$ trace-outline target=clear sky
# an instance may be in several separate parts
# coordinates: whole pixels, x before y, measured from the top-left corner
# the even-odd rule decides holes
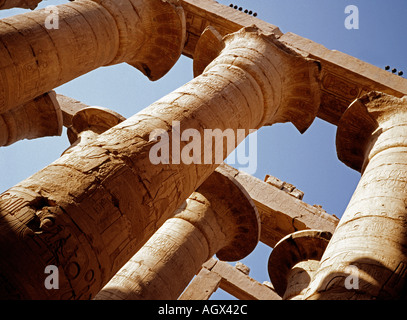
[[[278,26],[282,32],[292,32],[322,44],[328,48],[344,52],[381,68],[387,65],[402,70],[407,75],[406,47],[405,34],[407,30],[407,2],[403,0],[329,0],[219,0],[218,2],[227,5],[231,3],[258,13],[257,17]],[[282,124],[260,129],[257,134],[257,170],[253,175],[261,179],[268,173],[294,185],[305,193],[304,202],[321,205],[328,213],[341,217],[358,182],[360,174],[348,168],[337,159],[335,147],[336,127],[317,118],[308,131],[301,135],[291,124]],[[182,56],[175,67],[163,78],[152,83],[137,70],[125,64],[100,68],[55,89],[56,92],[79,100],[89,105],[103,106],[112,109],[126,117],[133,115],[153,102],[192,79],[192,60]],[[57,158],[69,145],[65,129],[61,137],[52,137],[19,142],[0,149],[0,193],[39,170]],[[271,249],[260,243],[255,251],[242,261],[252,269],[250,275],[260,282],[269,281],[267,270],[267,262]],[[359,10],[359,29],[348,30],[344,24],[346,18],[345,7],[349,5],[356,5]],[[28,11],[27,10],[0,10],[0,18]],[[67,2],[59,0],[45,0],[38,8]],[[213,297],[220,299],[230,297],[219,290]]]

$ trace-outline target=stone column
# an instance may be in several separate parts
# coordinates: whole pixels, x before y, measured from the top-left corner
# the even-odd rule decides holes
[[[0,10],[15,8],[31,9],[32,10],[36,8],[37,6],[42,0],[0,0]]]
[[[174,217],[167,220],[137,253],[123,267],[96,296],[96,299],[119,300],[176,300],[201,267],[203,263],[216,254],[219,259],[229,261],[239,260],[245,257],[256,247],[260,233],[260,221],[256,207],[243,187],[232,177],[220,171],[215,171],[186,201],[175,213]]]
[[[314,274],[318,268],[320,260],[332,235],[331,233],[318,230],[302,230],[288,235],[279,241],[273,249],[270,255],[268,265],[268,270],[271,281],[276,292],[281,296],[283,300],[302,300],[303,295],[312,279]]]
[[[401,299],[405,294],[405,285],[407,262],[406,240],[407,236],[407,187],[407,98],[398,98],[377,92],[371,92],[352,103],[343,115],[339,123],[337,134],[337,150],[339,159],[352,168],[362,172],[361,179],[350,201],[322,258],[320,267],[306,294],[307,299]]]
[[[2,74],[0,78],[0,114],[28,101],[73,79],[99,67],[125,62],[139,69],[152,80],[160,79],[175,63],[181,54],[185,38],[185,19],[183,11],[176,0],[165,1],[159,0],[107,0],[101,1],[78,0],[57,6],[53,6],[52,10],[46,8],[2,19],[0,23],[0,50]]]
[[[0,259],[5,262],[0,264],[1,297],[12,293],[21,298],[88,299],[93,297],[142,246],[175,211],[210,175],[220,165],[215,161],[204,162],[201,157],[196,157],[194,162],[181,161],[180,151],[188,150],[189,141],[180,141],[179,135],[184,130],[198,141],[202,155],[214,150],[223,161],[233,149],[214,146],[212,140],[198,139],[213,129],[235,133],[239,129],[245,132],[278,122],[292,121],[302,132],[312,123],[319,106],[318,65],[282,44],[272,35],[265,35],[255,28],[246,28],[225,38],[225,48],[202,74],[130,118],[101,134],[85,146],[75,146],[71,151],[40,171],[0,195],[1,218],[0,241]],[[44,289],[44,268],[51,264],[59,266],[59,290]],[[46,230],[40,228],[44,213],[53,217],[54,225]],[[151,153],[162,146],[162,160],[153,164]]]
[[[73,147],[78,146],[85,146],[88,144],[100,134],[113,127],[126,119],[118,113],[106,108],[88,106],[76,112],[72,118],[72,124],[67,130],[68,139],[71,145],[63,154],[66,154],[72,151]]]
[[[48,136],[52,136],[61,135],[63,126],[62,113],[59,103],[56,99],[56,95],[54,91],[50,91],[24,104],[6,112],[0,115],[0,146],[7,146],[23,139],[33,139]]]

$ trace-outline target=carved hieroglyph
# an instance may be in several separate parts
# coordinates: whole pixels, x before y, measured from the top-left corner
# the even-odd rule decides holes
[[[42,9],[6,18],[0,20],[0,65],[2,69],[2,77],[0,77],[0,113],[26,102],[75,78],[102,66],[125,62],[139,69],[152,80],[160,79],[175,63],[181,54],[185,39],[185,19],[183,11],[176,1],[146,0],[131,1],[127,0],[109,0],[103,1],[77,0],[55,7],[58,11],[58,28],[46,27],[46,22],[50,15],[48,10]]]
[[[377,92],[372,92],[357,100],[347,109],[340,121],[337,133],[337,150],[339,159],[352,168],[362,172],[362,177],[344,214],[322,258],[320,267],[306,295],[307,299],[400,299],[404,295],[407,264],[406,244],[407,224],[406,206],[407,200],[407,97],[399,98]]]
[[[7,146],[23,139],[33,139],[41,137],[50,136],[61,135],[62,132],[63,122],[62,112],[54,91],[50,91],[24,104],[13,109],[0,114],[0,146]]]
[[[174,217],[167,220],[137,253],[123,267],[96,296],[96,299],[145,300],[176,300],[194,276],[200,269],[203,263],[216,254],[220,259],[228,261],[240,260],[249,254],[256,246],[260,236],[260,220],[256,207],[243,187],[232,177],[221,171],[217,170],[197,189],[175,213]]]
[[[164,129],[172,140],[173,130],[172,122],[177,121],[180,125],[176,130],[195,129],[202,137],[206,128],[224,130],[251,129],[278,122],[291,121],[303,132],[312,122],[319,106],[318,65],[278,42],[273,35],[265,35],[255,28],[246,28],[225,38],[225,48],[202,74],[130,118],[101,134],[85,146],[75,146],[71,151],[37,173],[0,195],[1,218],[0,241],[0,259],[7,262],[0,264],[1,297],[8,297],[53,299],[91,299],[196,189],[206,180],[219,164],[151,163],[149,152],[159,141],[149,134],[156,129]],[[59,267],[59,290],[50,291],[44,288],[44,268],[51,263]],[[214,147],[201,141],[202,154]],[[222,155],[224,160],[230,151],[223,148]],[[43,224],[45,217],[52,222]],[[182,148],[189,142],[182,142]]]

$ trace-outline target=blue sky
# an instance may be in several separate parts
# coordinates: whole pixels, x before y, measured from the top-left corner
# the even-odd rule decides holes
[[[231,3],[258,13],[258,18],[279,26],[282,32],[292,32],[322,44],[328,48],[344,52],[381,68],[387,65],[407,72],[405,32],[407,28],[407,2],[403,0],[354,0],[350,1],[340,0],[218,0],[227,6]],[[294,185],[305,193],[304,202],[321,205],[329,213],[341,217],[360,177],[359,173],[348,168],[337,159],[335,147],[336,127],[317,118],[311,127],[302,135],[290,124],[282,124],[260,129],[257,134],[257,171],[253,174],[262,180],[267,173],[273,175]],[[100,68],[55,89],[59,93],[69,96],[90,105],[102,106],[112,109],[126,117],[133,115],[153,102],[192,79],[192,61],[182,56],[173,69],[164,78],[152,83],[138,71],[125,64]],[[57,158],[70,145],[64,131],[61,137],[51,137],[18,142],[8,147],[0,148],[0,192],[4,191],[42,168]],[[250,275],[260,282],[268,281],[267,262],[271,249],[259,243],[258,248],[249,256],[242,261],[252,269]],[[347,15],[344,11],[347,5],[356,5],[359,10],[359,30],[347,30],[343,24]],[[0,18],[28,11],[27,10],[12,10],[0,11]],[[67,2],[58,0],[45,0],[39,7]],[[229,297],[219,291],[212,297],[220,299]]]

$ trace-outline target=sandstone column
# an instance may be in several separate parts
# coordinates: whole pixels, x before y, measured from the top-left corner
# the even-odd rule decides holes
[[[31,9],[32,10],[36,8],[37,6],[42,0],[0,0],[0,10],[6,9],[17,8]]]
[[[246,190],[232,177],[227,174],[217,170],[197,189],[175,213],[174,217],[167,220],[137,253],[123,267],[96,296],[96,299],[131,300],[176,300],[194,276],[201,268],[203,263],[216,254],[220,260],[233,261],[240,260],[246,256],[256,247],[260,233],[260,222],[257,210]]]
[[[116,112],[105,108],[88,106],[76,112],[72,118],[72,124],[67,130],[68,139],[71,145],[63,154],[71,152],[72,148],[76,146],[85,146],[90,143],[91,140],[96,138],[100,134],[113,127],[119,123],[125,120],[125,118]]]
[[[6,112],[0,115],[0,146],[7,146],[23,139],[33,139],[41,137],[50,136],[61,135],[63,126],[62,113],[59,103],[56,99],[56,95],[54,91],[50,91],[24,104]]]
[[[407,237],[407,187],[407,98],[399,98],[376,92],[371,92],[351,104],[340,120],[337,133],[337,150],[339,159],[352,168],[362,172],[362,177],[348,206],[322,258],[320,267],[306,295],[308,299],[399,299],[405,294],[405,285],[407,261],[406,241]]]
[[[201,137],[210,129],[227,130],[254,129],[277,122],[292,121],[303,132],[312,122],[319,106],[318,65],[278,42],[273,35],[265,35],[255,28],[246,28],[225,38],[225,48],[202,74],[132,117],[101,134],[85,146],[76,146],[69,152],[42,170],[0,195],[1,218],[0,241],[0,265],[1,297],[12,295],[21,298],[88,299],[94,296],[202,183],[220,163],[197,161],[188,164],[180,160],[179,152],[190,142],[181,140],[178,150],[170,142],[186,129],[193,130]],[[49,263],[59,267],[59,290],[44,289],[44,269]],[[153,164],[149,152],[159,144],[163,144],[163,136],[157,130],[168,134],[169,155],[159,163]],[[201,139],[202,155],[215,148]],[[45,216],[52,218],[53,224],[44,229],[41,224]],[[220,152],[224,160],[231,151],[225,148]]]
[[[185,38],[185,19],[183,11],[176,0],[105,0],[101,1],[77,0],[63,5],[55,6],[50,10],[46,8],[2,19],[0,23],[0,66],[2,70],[0,80],[0,113],[26,102],[58,86],[99,67],[125,62],[139,69],[152,80],[160,79],[175,63],[181,54]]]
[[[269,257],[268,268],[269,275],[274,288],[279,295],[285,300],[301,300],[305,291],[312,279],[314,274],[318,268],[320,260],[332,235],[331,233],[317,230],[302,230],[288,235],[279,241],[273,249]]]

